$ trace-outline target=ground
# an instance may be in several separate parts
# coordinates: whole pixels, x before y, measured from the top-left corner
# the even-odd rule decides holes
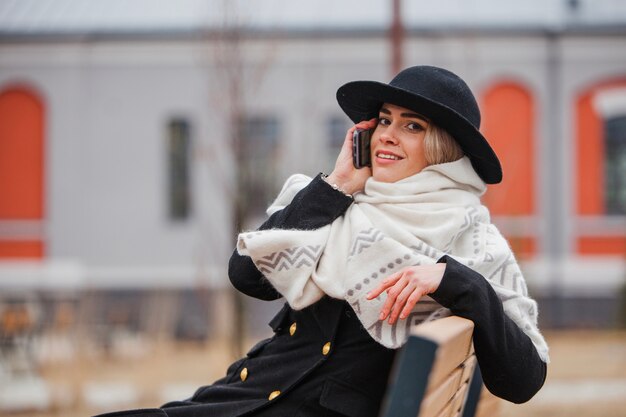
[[[82,417],[106,411],[131,407],[151,407],[173,399],[179,399],[191,394],[194,388],[221,377],[231,359],[226,343],[201,344],[159,342],[156,349],[149,349],[144,345],[134,343],[121,354],[89,355],[77,352],[72,361],[47,365],[40,370],[51,389],[55,404],[54,409],[47,412],[24,411],[10,415],[34,417]],[[529,402],[522,405],[502,403],[499,416],[522,417],[596,416],[611,417],[626,416],[626,332],[570,331],[566,332],[545,332],[550,347],[551,361],[548,370],[548,378],[543,390]]]

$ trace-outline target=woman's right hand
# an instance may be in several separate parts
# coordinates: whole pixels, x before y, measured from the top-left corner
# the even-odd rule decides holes
[[[328,176],[327,181],[332,184],[336,184],[340,190],[349,194],[353,194],[363,190],[366,181],[372,174],[370,167],[364,167],[357,170],[354,166],[352,158],[352,140],[353,132],[357,129],[371,129],[376,127],[378,119],[374,118],[370,120],[360,122],[348,130],[342,147],[338,157],[333,171]]]
[[[377,297],[384,292],[387,292],[387,297],[379,316],[381,321],[389,317],[389,324],[395,323],[398,318],[402,319],[406,319],[416,304],[423,296],[435,292],[439,287],[446,269],[446,263],[438,263],[433,265],[415,265],[407,267],[389,276],[385,279],[374,289],[367,294],[367,299],[371,300]]]

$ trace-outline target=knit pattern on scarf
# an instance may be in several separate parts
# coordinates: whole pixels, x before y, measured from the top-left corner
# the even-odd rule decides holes
[[[362,193],[355,195],[354,202],[345,213],[331,224],[315,230],[284,230],[274,229],[241,233],[238,237],[237,250],[242,255],[250,256],[257,267],[294,309],[302,309],[316,302],[325,295],[348,301],[364,327],[377,342],[389,348],[397,348],[406,342],[411,326],[422,321],[435,319],[445,315],[440,305],[429,297],[422,297],[406,320],[398,320],[393,325],[378,319],[386,298],[386,292],[372,300],[366,300],[366,294],[378,286],[382,279],[407,266],[433,264],[445,254],[483,275],[492,286],[502,302],[504,311],[532,341],[543,361],[548,361],[548,347],[537,326],[537,304],[529,296],[523,275],[507,242],[491,222],[488,210],[479,200],[487,187],[474,171],[468,157],[453,162],[429,166],[418,173],[394,183],[385,183],[369,178]],[[297,173],[287,180],[277,198],[267,211],[269,215],[283,209],[312,179]]]

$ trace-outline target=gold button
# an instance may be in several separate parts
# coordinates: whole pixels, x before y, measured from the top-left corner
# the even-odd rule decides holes
[[[295,321],[290,327],[289,330],[290,335],[293,336],[296,331],[297,327],[297,325]]]
[[[323,346],[322,351],[323,355],[327,355],[330,352],[331,344],[332,343],[328,342]]]
[[[269,396],[268,398],[270,401],[274,399],[279,396],[281,392],[277,390],[278,391],[273,391]]]
[[[240,375],[241,381],[245,381],[247,379],[248,375],[248,370],[247,368],[243,368],[240,373]]]

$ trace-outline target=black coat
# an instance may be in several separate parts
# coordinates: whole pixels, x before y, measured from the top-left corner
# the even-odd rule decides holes
[[[327,297],[298,312],[285,305],[270,323],[275,333],[273,337],[257,344],[242,358],[230,366],[225,377],[200,389],[188,400],[168,403],[159,409],[113,413],[106,416],[234,417],[239,416],[278,416],[317,417],[322,416],[377,417],[395,352],[376,343],[361,325],[351,307],[344,301]],[[444,257],[439,261],[448,263],[439,289],[430,296],[456,314],[473,320],[475,324],[474,345],[485,383],[494,394],[515,402],[527,401],[542,386],[546,372],[545,363],[541,361],[529,338],[504,314],[501,303],[488,282],[480,275],[448,257]],[[315,229],[330,223],[343,214],[352,200],[331,188],[318,176],[283,210],[270,217],[260,228]],[[282,297],[256,268],[249,257],[241,256],[234,252],[229,263],[229,277],[236,288],[246,294],[264,300],[272,300]]]

